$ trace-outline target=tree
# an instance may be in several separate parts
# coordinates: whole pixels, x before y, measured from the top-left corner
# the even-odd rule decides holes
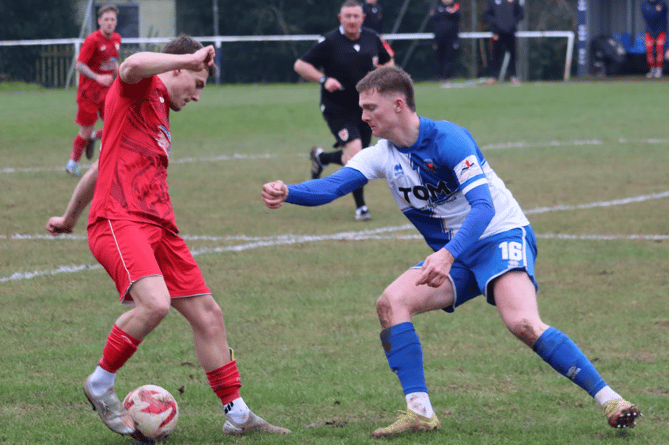
[[[67,0],[51,0],[47,1],[33,0],[21,0],[19,1],[6,1],[0,2],[0,40],[19,40],[69,38],[77,35],[78,29],[74,22],[74,13],[71,2]],[[11,78],[30,82],[35,79],[36,61],[40,58],[41,48],[36,46],[33,47],[10,47],[3,49],[0,59],[0,73],[7,74]]]

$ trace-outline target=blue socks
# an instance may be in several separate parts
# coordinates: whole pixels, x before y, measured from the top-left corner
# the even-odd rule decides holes
[[[533,349],[540,357],[562,375],[568,378],[583,389],[592,397],[607,385],[592,364],[568,336],[555,328],[549,327],[536,342]],[[428,392],[424,377],[423,358],[421,345],[412,323],[406,322],[384,329],[380,335],[381,341],[391,370],[397,374],[404,391],[405,395],[418,392]]]
[[[586,391],[592,398],[601,389],[606,386],[606,383],[601,377],[592,364],[571,339],[567,335],[550,326],[540,337],[533,346],[533,350],[546,362],[550,365],[558,372],[571,380]]]
[[[423,359],[422,350],[419,339],[415,331],[413,324],[409,322],[404,322],[385,329],[381,332],[380,336],[383,347],[391,370],[397,374],[404,391],[405,395],[417,392],[423,392],[427,393],[427,389],[424,376]]]

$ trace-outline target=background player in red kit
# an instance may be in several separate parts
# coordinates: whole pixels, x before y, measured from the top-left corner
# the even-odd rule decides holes
[[[71,154],[66,166],[66,172],[77,177],[80,173],[79,161],[85,149],[88,160],[92,158],[94,141],[102,138],[102,128],[94,133],[94,127],[99,115],[104,121],[104,103],[107,92],[118,70],[119,49],[121,42],[121,36],[114,31],[116,27],[118,10],[114,5],[101,7],[98,13],[98,24],[100,28],[88,36],[82,45],[76,64],[76,70],[80,73],[77,97],[78,109],[75,122],[80,128],[74,141]]]
[[[88,237],[90,250],[115,282],[122,303],[135,305],[117,319],[109,335],[97,368],[85,381],[84,393],[107,426],[118,434],[134,434],[134,423],[114,392],[115,374],[133,354],[143,339],[157,326],[174,306],[191,324],[196,353],[213,390],[222,401],[226,418],[223,430],[225,434],[236,435],[259,431],[271,433],[289,433],[289,430],[271,425],[251,411],[240,396],[240,376],[232,353],[228,346],[223,316],[186,244],[178,234],[166,180],[171,144],[169,110],[179,111],[191,101],[197,102],[209,76],[215,71],[213,46],[204,47],[190,37],[182,36],[167,44],[161,53],[140,52],[128,57],[119,67],[119,76],[112,85],[107,96],[104,149],[100,153],[97,181],[88,181],[95,190],[89,214]]]

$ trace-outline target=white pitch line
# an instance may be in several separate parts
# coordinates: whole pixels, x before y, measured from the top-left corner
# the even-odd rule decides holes
[[[551,207],[541,207],[524,211],[525,214],[538,214],[558,211],[586,209],[600,207],[606,207],[622,205],[633,203],[637,203],[646,201],[665,198],[669,197],[669,191],[657,193],[608,201],[603,201],[577,205],[573,206],[562,205]]]
[[[193,256],[212,253],[237,252],[264,247],[268,247],[301,243],[337,240],[359,241],[366,240],[419,240],[423,237],[419,234],[391,235],[382,233],[412,229],[410,225],[356,232],[345,232],[329,235],[283,235],[272,237],[263,237],[264,239],[254,242],[232,246],[200,249],[190,251]],[[539,234],[537,238],[552,239],[579,240],[669,240],[669,235],[578,235],[556,234]],[[0,278],[0,283],[25,280],[47,275],[54,275],[64,273],[72,273],[84,270],[97,270],[103,268],[98,264],[91,265],[63,266],[50,270],[37,270],[29,272],[17,272],[7,277]]]
[[[170,164],[181,164],[201,162],[228,161],[235,160],[243,160],[266,159],[276,158],[279,156],[275,154],[260,154],[256,155],[240,154],[235,153],[231,155],[223,155],[211,157],[196,158],[190,157],[170,159]],[[35,167],[21,168],[8,167],[0,169],[0,174],[25,173],[64,171],[64,167]],[[90,168],[91,164],[80,164],[80,168],[83,170]],[[305,154],[298,155],[304,157]]]
[[[562,141],[540,141],[536,142],[524,141],[482,145],[480,150],[493,150],[517,148],[561,147],[596,145],[602,145],[608,142],[600,139],[599,139],[588,139],[584,140]],[[254,155],[234,153],[233,154],[199,158],[192,157],[174,158],[169,161],[173,164],[180,164],[204,162],[212,162],[238,160],[271,159],[279,157],[277,154],[260,154]],[[45,167],[29,167],[25,168],[11,167],[7,167],[0,169],[0,174],[28,173],[60,171],[64,170],[63,166],[52,167],[43,166]],[[637,139],[619,138],[617,142],[621,144],[633,143],[642,144],[669,144],[669,139],[647,138],[649,139]],[[287,156],[306,157],[306,153],[295,153]],[[89,168],[91,164],[81,164],[81,169],[84,170]],[[617,141],[613,141],[609,143],[614,143]]]
[[[194,256],[210,253],[219,253],[232,251],[236,252],[263,247],[330,240],[349,240],[353,241],[375,239],[421,239],[419,234],[387,236],[381,234],[405,230],[415,229],[411,224],[404,225],[352,232],[343,232],[331,235],[284,235],[261,237],[249,237],[244,235],[219,237],[211,236],[195,236],[183,235],[184,240],[229,241],[249,241],[248,243],[232,246],[199,249],[190,251]],[[524,212],[527,214],[538,214],[557,211],[573,210],[622,205],[669,197],[669,191],[609,201],[602,201],[572,206],[561,206],[534,208]],[[608,240],[662,240],[669,239],[669,235],[580,235],[546,234],[536,236],[540,238]],[[76,272],[87,269],[100,269],[100,265],[80,265],[78,266],[62,266],[56,269],[44,271],[17,272],[8,277],[0,277],[0,283],[30,279],[44,275],[51,275]],[[49,235],[27,235],[15,234],[13,235],[0,235],[0,239],[16,240],[57,239]],[[86,236],[65,234],[59,239],[84,240]]]
[[[594,234],[590,235],[584,234],[579,235],[557,234],[542,234],[540,235],[536,235],[537,238],[548,239],[578,240],[645,240],[656,241],[669,240],[669,235],[618,235],[612,234],[600,235]]]
[[[637,203],[658,199],[669,198],[669,191],[662,192],[625,198],[616,200],[595,202],[571,206],[562,205],[551,207],[543,207],[526,210],[523,212],[528,215],[570,210],[579,210],[600,207],[606,207]],[[271,242],[277,238],[276,236],[260,237],[250,237],[245,235],[223,236],[189,235],[183,235],[182,238],[188,241],[204,240],[207,241],[240,241]],[[66,234],[56,237],[46,234],[27,235],[21,234],[4,235],[0,234],[0,240],[84,240],[88,238],[84,235],[78,235]],[[411,224],[407,224],[402,226],[381,228],[373,230],[372,232],[406,230],[414,227]],[[284,236],[289,237],[297,235],[281,235],[280,237]],[[367,231],[359,232],[365,234]]]

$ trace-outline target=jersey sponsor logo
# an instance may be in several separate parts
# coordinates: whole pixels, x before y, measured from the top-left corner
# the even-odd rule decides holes
[[[339,138],[344,142],[346,142],[349,138],[349,133],[347,129],[345,128],[341,130],[338,133]]]
[[[405,174],[402,167],[401,164],[396,164],[394,167],[394,177],[396,178]]]
[[[434,165],[431,159],[425,159],[424,162],[425,164],[431,172],[435,172]]]
[[[457,165],[454,169],[460,183],[463,184],[473,177],[484,174],[475,155],[470,155]]]
[[[411,196],[412,196],[419,200],[437,202],[449,197],[452,193],[452,192],[444,181],[440,181],[437,185],[431,184],[409,187],[398,187],[398,190],[402,193],[405,200],[409,203],[411,203]]]
[[[165,126],[159,125],[156,140],[158,144],[164,151],[168,159],[169,159],[171,147],[171,135],[169,131]]]

